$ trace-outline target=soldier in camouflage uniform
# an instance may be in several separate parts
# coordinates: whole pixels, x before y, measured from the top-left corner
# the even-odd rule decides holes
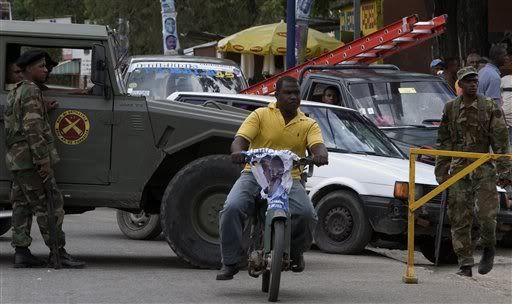
[[[40,50],[31,50],[23,54],[16,63],[23,70],[24,80],[18,83],[8,94],[6,108],[4,112],[7,151],[6,158],[7,169],[11,171],[13,178],[11,193],[11,201],[13,205],[12,225],[13,229],[12,245],[15,249],[14,267],[19,268],[44,266],[46,263],[31,254],[28,248],[32,241],[30,234],[33,214],[36,215],[38,225],[46,245],[50,247],[48,216],[44,181],[49,179],[55,202],[54,208],[57,227],[57,240],[59,247],[59,255],[63,267],[82,267],[84,263],[72,257],[64,250],[65,238],[62,226],[64,216],[63,199],[54,179],[52,167],[59,159],[58,155],[54,146],[54,141],[46,108],[38,85],[45,81],[47,76],[47,70],[45,66],[45,53]],[[53,263],[53,255],[50,254],[49,264]]]
[[[480,228],[481,244],[484,249],[478,270],[480,274],[485,274],[492,270],[495,251],[496,235],[496,219],[499,207],[499,200],[496,185],[502,185],[510,182],[510,158],[487,162],[456,183],[450,188],[448,202],[448,214],[450,222],[453,248],[458,257],[460,269],[457,274],[465,276],[472,276],[472,267],[474,263],[471,233],[473,218],[475,212]],[[478,80],[478,74],[473,67],[466,67],[459,70],[457,75],[463,94],[445,105],[441,123],[438,132],[437,149],[454,151],[487,153],[491,151],[498,154],[509,154],[509,141],[507,128],[502,111],[492,99],[477,94]],[[443,182],[470,164],[475,159],[439,157],[436,160],[435,172],[438,183]]]

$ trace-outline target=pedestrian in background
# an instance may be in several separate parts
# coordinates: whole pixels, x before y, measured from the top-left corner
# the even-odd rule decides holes
[[[470,52],[472,53],[469,53],[466,60],[466,65],[464,66],[471,66],[477,70],[478,70],[480,59],[481,61],[481,56],[478,54],[474,52]]]
[[[443,73],[443,77],[445,80],[447,82],[454,92],[456,92],[455,83],[457,79],[457,72],[459,69],[459,60],[456,58],[451,58],[445,59],[445,69]]]
[[[486,64],[489,63],[489,58],[488,58],[484,56],[480,58],[477,71],[479,72],[483,67],[485,67]]]
[[[479,274],[486,274],[492,270],[495,252],[496,234],[496,219],[499,207],[499,200],[496,185],[503,186],[511,181],[511,161],[507,158],[485,163],[450,187],[448,202],[448,215],[450,222],[453,248],[457,255],[460,268],[457,274],[471,277],[474,263],[471,233],[473,222],[473,213],[475,213],[480,227],[481,246],[483,247],[483,253],[478,269]],[[445,106],[440,126],[438,130],[437,149],[444,150],[467,152],[489,153],[491,149],[496,154],[509,154],[509,138],[503,112],[497,104],[491,99],[477,94],[478,81],[478,72],[472,67],[464,67],[458,71],[457,77],[464,94],[448,102]],[[437,157],[435,168],[436,179],[440,184],[469,165],[474,160],[463,158]]]
[[[6,80],[5,89],[7,91],[9,91],[16,87],[17,83],[23,80],[23,75],[21,70],[17,64],[13,62],[12,63],[8,63],[7,68]]]
[[[479,79],[478,88],[478,94],[484,95],[484,96],[492,98],[497,104],[501,106],[501,92],[500,88],[501,84],[501,79],[500,72],[499,68],[504,65],[507,57],[507,52],[504,46],[498,44],[492,46],[489,53],[489,61],[479,72],[478,81]]]
[[[6,136],[6,161],[7,169],[13,174],[13,180],[10,197],[13,206],[12,221],[12,245],[15,249],[14,264],[15,268],[40,267],[47,265],[44,261],[32,255],[29,249],[32,239],[30,235],[33,215],[36,215],[38,225],[45,243],[49,248],[52,244],[50,237],[50,225],[45,188],[45,182],[50,181],[50,189],[55,201],[54,215],[56,228],[56,238],[59,246],[58,253],[62,267],[82,267],[85,263],[74,258],[64,250],[65,236],[62,227],[64,215],[62,195],[57,187],[52,168],[59,158],[54,145],[54,141],[45,104],[38,84],[42,84],[47,78],[48,71],[46,67],[45,52],[40,50],[30,50],[21,55],[17,62],[23,73],[24,80],[18,83],[8,94],[4,116]],[[55,255],[50,252],[49,265],[54,264]]]
[[[474,68],[476,71],[477,69],[478,71],[481,58],[482,57],[478,54],[474,52],[470,52],[467,57],[465,66],[469,66]],[[462,96],[463,92],[462,93],[462,88],[458,85],[458,79],[455,83],[455,91],[457,96]]]
[[[512,71],[508,70],[508,74],[501,78],[501,89],[502,93],[503,109],[506,121],[509,128],[509,133],[512,133],[512,76]],[[507,57],[507,64],[510,65],[512,60],[510,53]]]
[[[431,70],[431,74],[435,76],[441,76],[443,73],[445,66],[444,67],[444,62],[440,59],[433,59],[430,65]]]

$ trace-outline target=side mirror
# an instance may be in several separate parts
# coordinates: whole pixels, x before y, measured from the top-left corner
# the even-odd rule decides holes
[[[94,44],[92,50],[91,74],[91,81],[96,85],[101,86],[105,86],[106,84],[107,67],[106,50],[104,46],[100,44]]]

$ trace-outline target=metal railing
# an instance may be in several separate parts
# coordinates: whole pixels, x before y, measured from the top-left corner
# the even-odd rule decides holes
[[[512,154],[473,153],[468,152],[446,151],[442,150],[422,149],[411,148],[409,160],[408,211],[408,244],[407,249],[408,251],[406,271],[402,279],[404,283],[413,284],[419,283],[414,268],[414,212],[416,210],[464,177],[488,161],[503,158],[507,158],[512,159]],[[415,171],[416,157],[419,155],[442,156],[451,157],[476,159],[475,161],[454,175],[425,195],[417,200],[415,200],[416,195],[415,190]]]

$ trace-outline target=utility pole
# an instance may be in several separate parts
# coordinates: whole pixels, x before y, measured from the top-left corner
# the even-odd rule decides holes
[[[361,14],[361,10],[360,12],[361,5],[361,1],[359,0],[354,0],[353,8],[354,12],[354,40],[360,38],[361,28],[361,18],[360,20]]]
[[[287,33],[286,38],[287,36],[286,53],[286,69],[290,69],[296,65],[295,48],[295,27],[296,23],[295,12],[295,0],[287,0]]]
[[[296,52],[296,63],[300,64],[306,61],[307,50],[308,30],[308,24],[312,5],[315,0],[296,0],[296,46],[295,44]]]

